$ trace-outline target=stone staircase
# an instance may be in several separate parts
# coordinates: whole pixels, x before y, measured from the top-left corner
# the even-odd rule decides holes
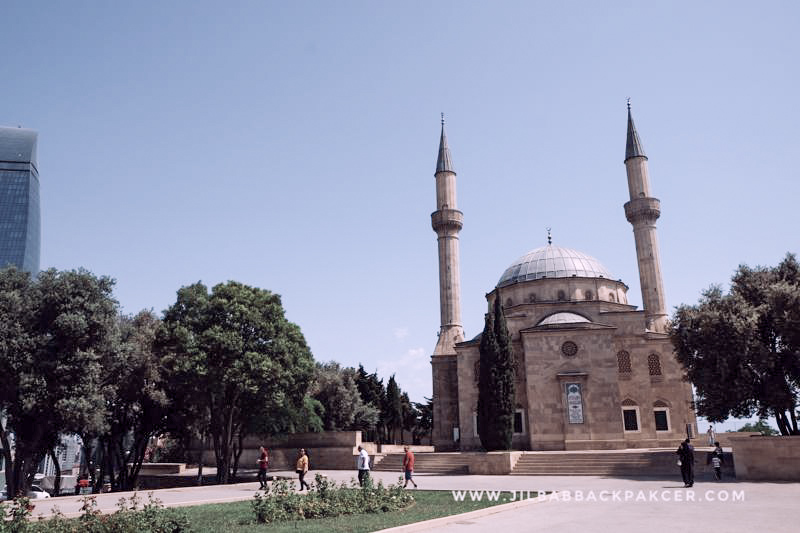
[[[590,452],[525,452],[518,460],[510,475],[544,475],[559,476],[578,475],[629,477],[665,476],[679,476],[679,468],[676,463],[677,458],[673,450],[658,450],[636,451],[626,450],[617,452],[594,451]],[[706,451],[696,451],[695,475],[713,472],[711,466],[706,464]],[[730,478],[734,472],[732,455],[726,452],[724,459],[723,476]]]
[[[468,460],[458,453],[444,453],[424,452],[415,454],[415,463],[414,472],[419,473],[442,474],[451,475],[468,474]],[[387,454],[382,457],[376,456],[373,470],[378,471],[388,471],[401,473],[404,454],[400,453]]]

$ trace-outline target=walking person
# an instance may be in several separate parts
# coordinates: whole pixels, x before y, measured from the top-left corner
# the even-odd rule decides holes
[[[715,448],[713,452],[712,451],[711,463],[714,470],[715,479],[718,481],[721,481],[722,474],[721,473],[721,469],[723,462],[723,451],[719,442],[715,442]]]
[[[357,461],[358,477],[359,485],[363,487],[369,478],[370,466],[370,460],[368,452],[361,446],[359,444],[358,449],[359,453]]]
[[[269,462],[268,453],[265,447],[261,445],[259,452],[259,459],[257,460],[258,470],[258,480],[260,484],[260,489],[267,489],[267,476],[268,466]]]
[[[690,443],[690,439],[686,438],[680,445],[676,452],[678,456],[678,463],[680,467],[683,480],[686,487],[692,487],[694,483],[694,474],[693,470],[695,458],[694,457],[694,449]]]
[[[708,446],[714,446],[715,444],[715,432],[713,426],[714,425],[710,425],[707,431],[708,441]]]
[[[404,446],[405,455],[403,461],[403,469],[404,473],[405,481],[403,488],[406,488],[410,480],[416,490],[417,485],[413,479],[412,480],[415,458],[413,453],[410,449],[408,445]]]
[[[298,458],[296,464],[296,472],[299,476],[300,488],[299,490],[301,491],[305,488],[310,491],[310,487],[304,479],[305,474],[309,471],[309,461],[304,449],[300,449],[298,454]]]

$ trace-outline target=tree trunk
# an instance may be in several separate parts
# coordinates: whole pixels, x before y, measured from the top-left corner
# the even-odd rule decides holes
[[[238,469],[240,461],[241,456],[243,451],[243,444],[244,436],[241,430],[239,430],[237,439],[238,443],[238,447],[234,449],[233,474],[233,479],[236,480],[237,479]]]
[[[57,456],[56,447],[48,451],[55,468],[56,473],[54,483],[54,492],[53,496],[57,497],[60,495],[61,487],[61,480],[62,480],[60,463]]]
[[[788,427],[785,420],[785,412],[776,410],[775,412],[775,416],[781,435],[785,436],[790,434]]]
[[[2,443],[4,463],[4,469],[6,473],[7,494],[9,498],[12,497],[15,492],[16,486],[14,483],[14,479],[13,474],[10,478],[8,475],[12,468],[12,459],[10,443],[6,430],[2,422],[2,418],[0,418],[0,442]]]
[[[797,416],[794,411],[796,407],[796,406],[793,405],[791,409],[789,409],[789,414],[792,418],[792,435],[800,435],[800,431],[797,430]]]
[[[201,435],[201,446],[199,458],[198,471],[197,485],[199,486],[203,484],[203,469],[205,450],[207,442],[206,438],[206,434],[203,432]]]

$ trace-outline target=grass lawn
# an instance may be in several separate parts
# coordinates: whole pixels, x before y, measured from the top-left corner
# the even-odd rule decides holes
[[[194,531],[221,533],[280,532],[292,533],[299,532],[369,532],[444,516],[463,513],[507,502],[471,501],[455,502],[451,491],[416,491],[412,492],[416,501],[412,506],[401,511],[371,514],[347,515],[331,518],[263,524],[257,524],[249,501],[232,503],[197,506],[182,508],[188,516]]]

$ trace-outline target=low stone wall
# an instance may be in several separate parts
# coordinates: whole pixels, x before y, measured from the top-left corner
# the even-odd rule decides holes
[[[299,433],[268,439],[260,439],[256,437],[249,437],[245,439],[239,465],[239,469],[256,469],[259,456],[259,447],[263,445],[269,450],[270,471],[283,470],[295,470],[298,450],[302,448],[306,450],[312,470],[328,469],[333,470],[355,470],[356,463],[357,447],[362,446],[373,458],[378,452],[378,445],[370,442],[362,442],[362,435],[360,431],[348,431],[344,432]],[[214,450],[208,444],[204,456],[204,465],[215,466]],[[200,443],[196,440],[190,450],[192,456],[199,457]]]
[[[468,464],[469,474],[474,475],[507,475],[511,473],[523,452],[515,451],[509,452],[488,452],[462,453],[462,456],[468,459]]]
[[[379,444],[377,447],[377,453],[385,454],[396,453],[403,453],[405,445],[401,445]],[[423,453],[434,452],[434,447],[425,445],[408,445],[410,449],[413,453]],[[372,444],[371,442],[366,444]]]
[[[754,435],[752,436],[735,436],[730,438],[735,460],[736,477],[740,480],[800,481],[800,436],[768,436]]]

